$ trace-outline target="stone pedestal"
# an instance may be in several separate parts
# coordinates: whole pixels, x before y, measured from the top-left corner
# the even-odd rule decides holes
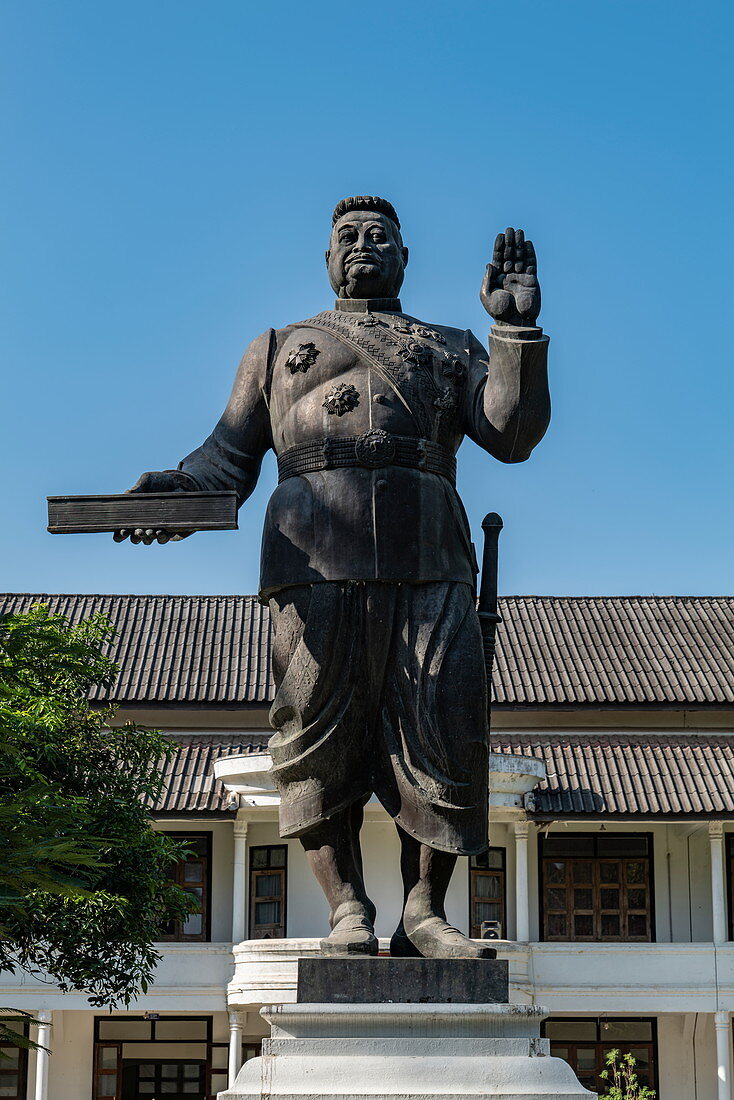
[[[509,987],[509,965],[506,960],[486,959],[440,959],[373,957],[320,957],[298,958],[296,1003],[359,1004],[420,1004],[457,1003],[462,1004],[507,1003]]]
[[[550,1057],[548,1040],[540,1038],[540,1024],[547,1014],[542,1007],[506,1004],[507,964],[493,960],[403,960],[375,959],[299,959],[298,1001],[294,1004],[265,1005],[260,1012],[271,1026],[271,1037],[263,1042],[262,1056],[244,1063],[233,1087],[219,1094],[219,1100],[276,1100],[372,1100],[376,1097],[415,1100],[431,1097],[454,1100],[471,1095],[506,1100],[594,1100],[594,1095],[582,1087],[565,1061]],[[482,1001],[489,991],[505,994],[500,1003]]]

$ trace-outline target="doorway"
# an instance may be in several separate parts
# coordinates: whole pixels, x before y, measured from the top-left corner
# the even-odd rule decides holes
[[[148,1060],[146,1061],[123,1061],[121,1100],[206,1100],[205,1083],[205,1062],[188,1060]]]

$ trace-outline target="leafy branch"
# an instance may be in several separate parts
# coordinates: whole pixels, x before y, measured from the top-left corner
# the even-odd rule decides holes
[[[613,1049],[606,1054],[606,1067],[599,1075],[605,1082],[609,1082],[608,1090],[599,1096],[599,1100],[655,1100],[655,1091],[646,1086],[639,1084],[637,1075],[635,1071],[636,1061],[631,1053],[622,1054],[618,1049]]]
[[[119,671],[107,652],[115,631],[107,618],[99,613],[76,625],[39,604],[26,613],[0,617],[0,833],[3,837],[3,857],[0,863],[0,970],[25,972],[55,985],[63,991],[84,991],[93,1006],[126,1004],[148,986],[160,956],[153,946],[165,924],[184,919],[194,908],[194,899],[170,881],[173,864],[184,856],[184,846],[151,828],[150,810],[162,793],[162,766],[176,752],[175,746],[161,734],[130,723],[115,725],[115,708],[89,706],[88,695],[94,686],[111,687]],[[0,1016],[0,1037],[21,1044],[8,1019]],[[10,1008],[16,1019],[24,1015]]]

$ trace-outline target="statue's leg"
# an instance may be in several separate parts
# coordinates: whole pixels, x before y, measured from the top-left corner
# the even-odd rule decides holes
[[[269,717],[276,732],[270,742],[274,778],[281,796],[280,813],[281,836],[299,836],[308,861],[329,902],[332,933],[321,945],[326,952],[377,954],[373,924],[376,910],[365,894],[359,836],[363,818],[363,805],[371,793],[372,778],[369,766],[368,705],[369,676],[365,674],[365,596],[364,587],[325,582],[311,586],[296,586],[270,600],[273,627],[272,668],[277,691]]]
[[[402,920],[391,941],[391,955],[419,955],[438,958],[466,957],[475,958],[493,958],[497,953],[491,948],[479,946],[446,921],[445,906],[446,893],[456,864],[457,856],[431,847],[417,840],[398,826],[398,831],[401,843],[401,869],[404,891],[404,908]]]
[[[357,802],[311,829],[300,838],[307,860],[327,899],[330,909],[329,919],[332,931],[329,937],[321,941],[322,952],[334,954],[358,954],[377,955],[378,941],[374,934],[375,907],[365,892],[359,835],[363,819],[363,804]]]

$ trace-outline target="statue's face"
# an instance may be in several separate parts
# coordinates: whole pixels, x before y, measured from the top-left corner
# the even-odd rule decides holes
[[[330,282],[336,294],[343,298],[390,298],[398,296],[408,258],[408,250],[403,246],[398,229],[390,219],[381,214],[367,211],[355,211],[343,215],[333,227],[326,261]]]

